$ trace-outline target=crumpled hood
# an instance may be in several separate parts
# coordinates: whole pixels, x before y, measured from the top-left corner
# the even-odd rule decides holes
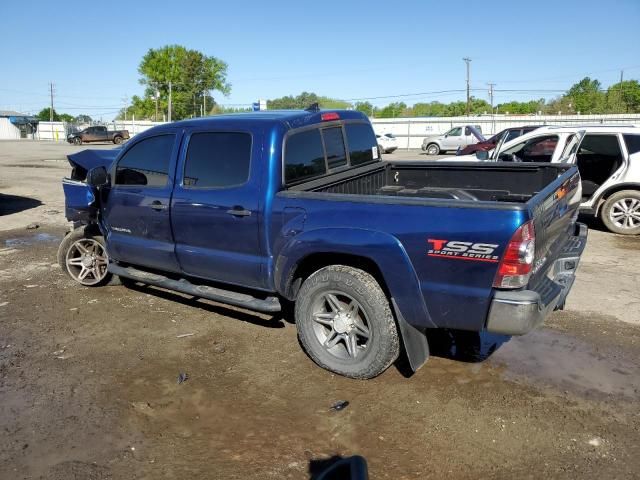
[[[110,166],[120,152],[121,151],[121,147],[104,150],[90,149],[81,151],[67,156],[69,162],[73,169],[71,177],[74,180],[85,181],[88,170],[99,166],[103,166],[108,170]]]

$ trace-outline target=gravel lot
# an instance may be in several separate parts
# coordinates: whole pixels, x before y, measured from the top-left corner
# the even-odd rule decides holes
[[[640,288],[640,239],[607,234],[597,221],[586,219],[592,229],[575,285],[564,311],[554,313],[544,327],[519,339],[446,332],[429,337],[434,355],[422,369],[408,379],[401,364],[373,380],[361,382],[338,377],[316,367],[300,350],[291,317],[262,315],[147,287],[112,286],[94,289],[77,286],[55,265],[55,252],[65,230],[64,204],[60,180],[69,170],[64,155],[86,147],[24,141],[0,143],[0,479],[309,478],[319,462],[335,456],[363,455],[368,459],[371,479],[509,478],[640,478]],[[385,159],[426,159],[417,152],[396,151]],[[328,409],[337,400],[349,400],[349,406],[338,413]],[[190,376],[182,385],[175,381],[181,371]],[[34,221],[40,228],[26,230]]]

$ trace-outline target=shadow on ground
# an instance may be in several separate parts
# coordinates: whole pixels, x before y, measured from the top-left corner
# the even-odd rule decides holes
[[[286,308],[281,312],[276,313],[269,318],[264,318],[270,314],[259,314],[237,310],[231,307],[227,307],[219,304],[208,303],[208,300],[203,300],[199,298],[146,285],[133,282],[126,282],[126,287],[139,292],[148,294],[185,305],[202,309],[207,311],[255,325],[270,328],[283,328],[287,310]]]
[[[37,207],[42,205],[41,201],[33,198],[13,195],[9,195],[0,193],[0,216],[12,214]]]

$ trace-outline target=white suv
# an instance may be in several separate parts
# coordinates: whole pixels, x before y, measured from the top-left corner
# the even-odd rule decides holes
[[[394,135],[390,133],[380,135],[376,134],[377,142],[381,153],[391,153],[398,148],[398,144],[397,139]]]
[[[632,126],[587,126],[543,127],[508,142],[498,144],[494,150],[487,152],[478,152],[474,155],[456,157],[456,160],[482,160],[528,162],[553,162],[576,163],[580,172],[582,184],[582,196],[581,211],[599,217],[610,231],[621,234],[640,235],[640,128]]]

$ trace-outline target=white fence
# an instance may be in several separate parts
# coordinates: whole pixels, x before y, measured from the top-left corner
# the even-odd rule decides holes
[[[562,126],[592,124],[640,124],[640,114],[612,114],[610,115],[498,115],[493,116],[489,115],[465,117],[430,117],[371,119],[374,129],[377,134],[391,133],[398,138],[399,148],[420,148],[424,137],[442,134],[454,126],[470,124],[480,126],[485,136],[489,136],[506,128],[528,125],[553,125]],[[41,140],[66,141],[66,125],[62,122],[39,122],[36,137]],[[105,124],[109,130],[128,130],[131,137],[164,122],[141,121],[131,120],[124,121],[120,120]]]
[[[66,141],[66,131],[64,122],[39,122],[35,138],[40,140],[59,141]]]
[[[613,114],[609,115],[499,115],[493,116],[489,115],[465,117],[419,117],[413,118],[371,119],[376,134],[391,133],[398,138],[398,147],[407,149],[420,148],[425,137],[444,133],[455,126],[470,124],[480,126],[485,136],[490,136],[506,128],[530,125],[551,125],[564,126],[590,124],[625,124],[640,124],[640,114]]]

